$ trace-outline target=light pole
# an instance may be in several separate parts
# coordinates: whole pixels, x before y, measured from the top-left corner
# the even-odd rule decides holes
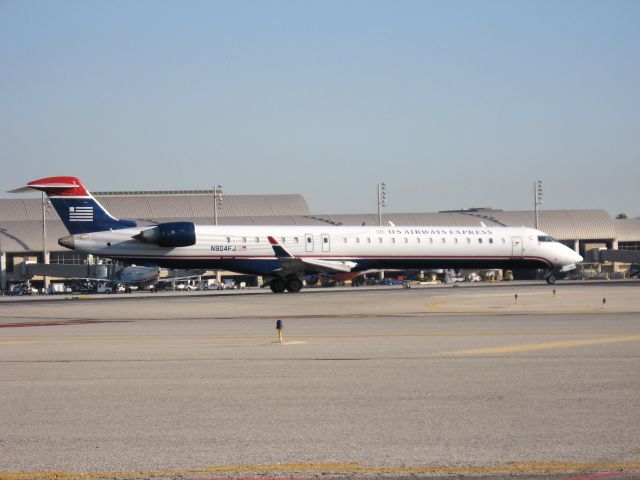
[[[41,201],[42,205],[42,228],[43,250],[43,264],[49,264],[49,256],[47,251],[46,236],[46,212],[50,205],[48,200],[43,191],[42,193]],[[49,280],[47,275],[43,275],[43,286],[46,290],[49,285]]]
[[[387,206],[386,183],[379,183],[377,187],[378,187],[378,214],[379,226],[382,226],[382,208]]]
[[[217,185],[214,190],[214,223],[217,227],[218,223],[218,209],[222,209],[222,204],[223,190],[221,185]],[[221,282],[221,275],[219,270],[215,270],[216,278],[216,282],[218,289]]]
[[[221,185],[217,185],[214,190],[214,223],[217,227],[218,223],[218,209],[222,209],[222,204],[223,190]]]
[[[541,180],[536,180],[538,181],[534,181],[534,200],[535,222],[535,228],[538,229],[539,220],[538,215],[538,207],[543,204],[543,184]]]

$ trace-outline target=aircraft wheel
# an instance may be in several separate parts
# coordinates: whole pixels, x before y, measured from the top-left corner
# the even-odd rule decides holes
[[[285,282],[280,278],[274,278],[269,284],[270,290],[274,293],[283,293],[285,289]]]
[[[547,283],[550,284],[555,284],[556,282],[556,278],[553,274],[549,274],[546,278]]]
[[[300,291],[302,289],[303,283],[301,279],[296,277],[292,277],[292,278],[287,279],[286,286],[287,290],[292,293],[296,293]]]

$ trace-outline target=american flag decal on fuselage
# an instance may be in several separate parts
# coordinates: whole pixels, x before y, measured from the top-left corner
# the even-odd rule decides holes
[[[93,206],[70,206],[69,209],[69,221],[74,222],[93,222]]]

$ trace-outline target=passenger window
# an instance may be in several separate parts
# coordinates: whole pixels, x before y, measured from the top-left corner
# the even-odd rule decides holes
[[[371,238],[369,237],[366,238],[367,243],[371,243]]]
[[[404,242],[405,244],[408,243],[408,238],[404,238]]]
[[[469,244],[471,243],[471,239],[470,238],[466,238],[466,243]]]
[[[444,245],[446,243],[446,239],[443,237],[442,236],[441,240]]]
[[[416,240],[418,244],[421,243],[421,238],[419,237],[417,237]]]
[[[285,243],[286,240],[285,237],[281,237],[281,243]]]
[[[299,237],[294,237],[294,243],[299,243]]]
[[[391,239],[391,243],[396,243],[396,240],[393,236]]]
[[[382,237],[378,237],[378,240],[380,244],[384,242],[383,241]]]
[[[356,243],[360,243],[360,237],[356,237],[355,239]]]
[[[312,243],[313,240],[311,236],[307,237],[307,243]]]
[[[242,243],[246,243],[247,242],[247,238],[246,237],[242,237]]]
[[[230,237],[226,237],[227,244],[228,243],[232,242],[231,241],[231,238]]]
[[[323,237],[323,242],[326,243],[324,244],[329,243],[329,238],[327,237]]]
[[[493,238],[489,238],[489,243],[492,244],[493,244]]]
[[[255,241],[256,243],[260,243],[260,241],[259,237],[255,237]]]
[[[478,238],[478,243],[481,244],[483,243],[483,239],[482,238]]]

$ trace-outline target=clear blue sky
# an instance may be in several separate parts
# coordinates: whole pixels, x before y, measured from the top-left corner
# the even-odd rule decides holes
[[[62,174],[79,176],[91,190],[208,188],[220,182],[228,193],[302,193],[315,213],[374,212],[376,183],[386,181],[390,199],[388,211],[428,211],[477,206],[516,209],[531,209],[532,182],[540,177],[545,185],[545,209],[598,208],[640,217],[640,1],[343,1],[56,1],[0,0],[0,188],[3,192],[35,178]]]

